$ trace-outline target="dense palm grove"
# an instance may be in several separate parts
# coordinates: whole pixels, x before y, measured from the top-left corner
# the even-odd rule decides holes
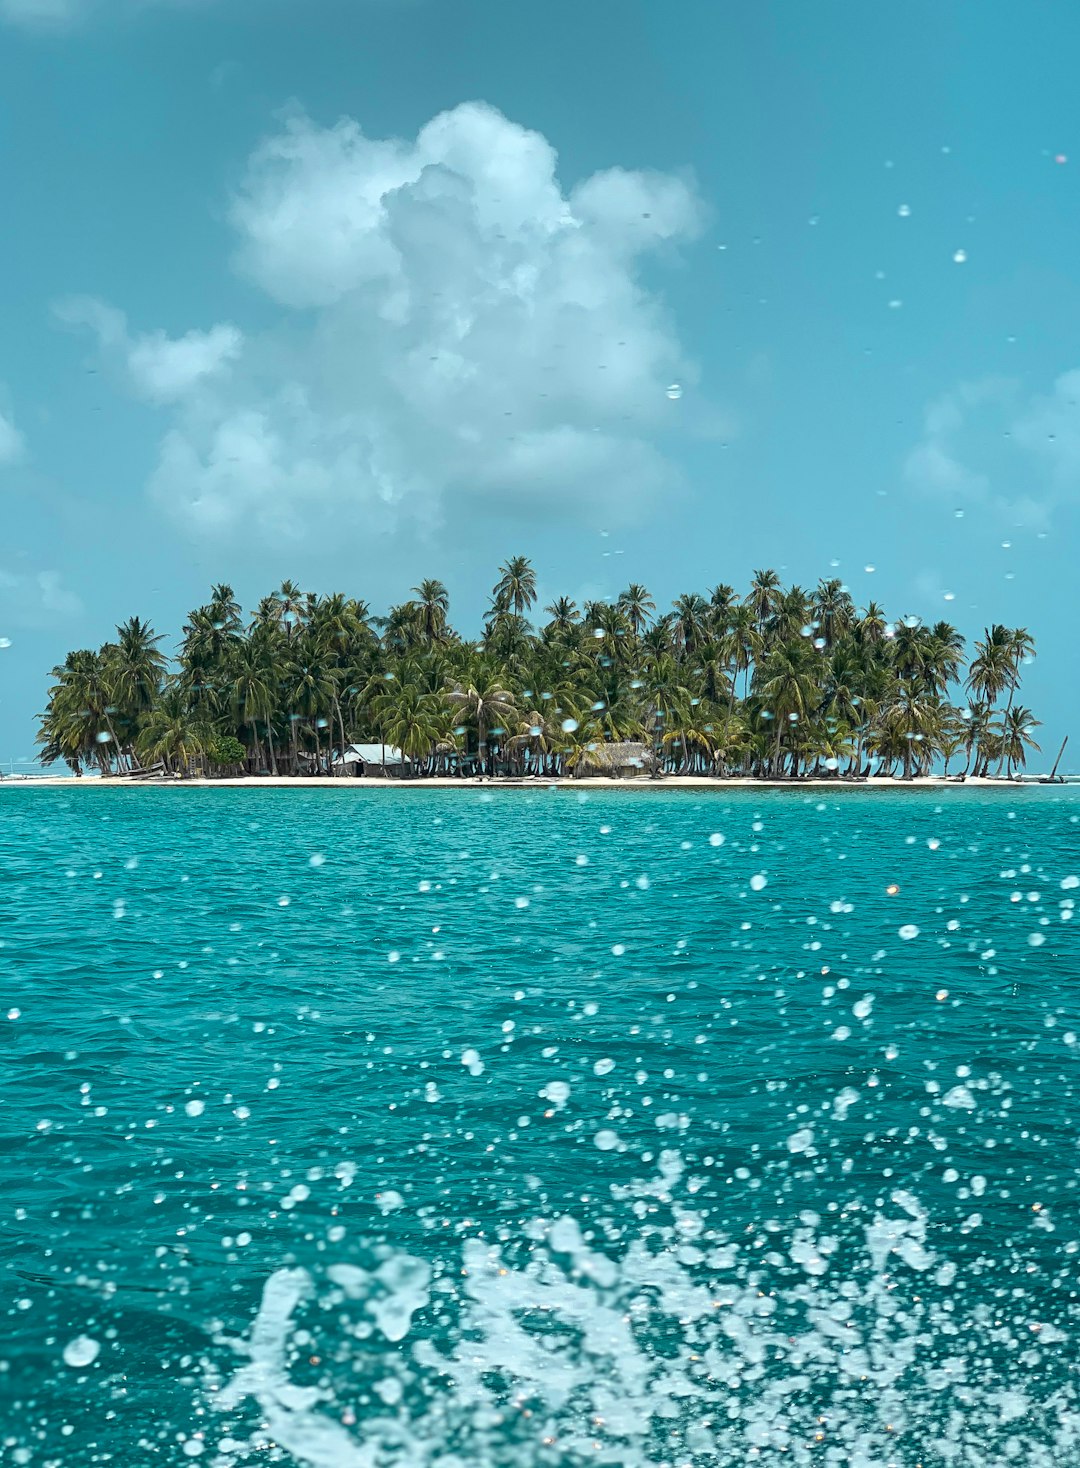
[[[440,581],[425,580],[385,617],[373,616],[366,603],[340,594],[312,596],[289,582],[262,600],[247,624],[229,586],[213,587],[210,602],[189,614],[175,666],[170,666],[152,627],[134,617],[101,649],[71,652],[54,677],[39,735],[42,761],[107,774],[157,767],[175,773],[331,774],[342,750],[354,741],[381,742],[404,753],[404,773],[558,776],[593,771],[601,746],[637,740],[651,769],[680,773],[776,777],[946,773],[1011,774],[1023,765],[1038,723],[1016,697],[1022,666],[1035,652],[1027,630],[988,627],[965,671],[964,640],[953,626],[906,617],[891,622],[873,601],[860,612],[840,580],[822,581],[814,592],[783,586],[774,571],[756,572],[746,596],[719,584],[708,597],[687,593],[660,615],[645,587],[631,584],[616,600],[584,604],[560,597],[535,618],[536,574],[526,557],[503,565],[480,641],[467,642],[450,628],[448,594]]]

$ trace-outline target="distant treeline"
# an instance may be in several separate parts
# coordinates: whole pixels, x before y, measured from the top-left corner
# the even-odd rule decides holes
[[[451,626],[448,593],[440,580],[425,580],[385,616],[374,616],[365,601],[337,593],[319,597],[286,580],[246,621],[230,587],[220,584],[187,620],[176,660],[170,664],[151,625],[134,616],[101,649],[73,651],[55,670],[40,728],[41,760],[106,774],[158,765],[177,773],[328,774],[351,742],[381,742],[403,752],[405,774],[559,775],[596,767],[603,745],[639,743],[650,766],[674,772],[753,776],[922,774],[942,765],[974,774],[1011,773],[1024,764],[1038,722],[1017,697],[1022,667],[1035,653],[1027,630],[989,626],[966,661],[964,639],[950,623],[888,617],[875,601],[859,610],[840,580],[823,580],[814,591],[783,585],[774,571],[757,571],[744,596],[722,583],[706,595],[687,592],[661,613],[644,585],[630,585],[616,600],[576,603],[562,596],[536,615],[536,576],[528,558],[514,557],[501,567],[481,639],[466,641]]]

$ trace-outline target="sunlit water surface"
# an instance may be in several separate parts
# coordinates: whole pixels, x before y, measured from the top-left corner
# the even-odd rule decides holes
[[[801,1465],[1065,1468],[1080,1461],[1078,1107],[1080,799],[1067,790],[767,792],[81,789],[0,794],[0,1461],[22,1464],[304,1464],[319,1468]]]

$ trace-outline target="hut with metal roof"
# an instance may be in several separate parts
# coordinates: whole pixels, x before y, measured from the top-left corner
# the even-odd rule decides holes
[[[402,775],[405,761],[402,752],[393,746],[379,743],[350,744],[342,755],[335,756],[333,763],[334,776],[349,778],[395,778]]]

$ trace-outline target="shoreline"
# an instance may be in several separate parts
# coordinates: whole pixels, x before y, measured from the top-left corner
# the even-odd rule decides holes
[[[287,788],[357,790],[446,789],[646,789],[650,790],[679,789],[725,790],[732,789],[817,790],[1001,789],[1011,791],[1050,783],[1045,777],[1032,775],[1018,781],[987,777],[922,776],[906,780],[896,777],[870,777],[860,780],[819,777],[794,780],[687,775],[669,775],[660,779],[591,777],[420,777],[409,779],[377,779],[324,776],[250,776],[211,778],[160,777],[137,779],[126,777],[79,777],[68,775],[0,779],[0,790],[7,788],[177,788],[202,789],[225,788]],[[1070,782],[1060,778],[1052,783],[1057,787],[1067,786]]]

